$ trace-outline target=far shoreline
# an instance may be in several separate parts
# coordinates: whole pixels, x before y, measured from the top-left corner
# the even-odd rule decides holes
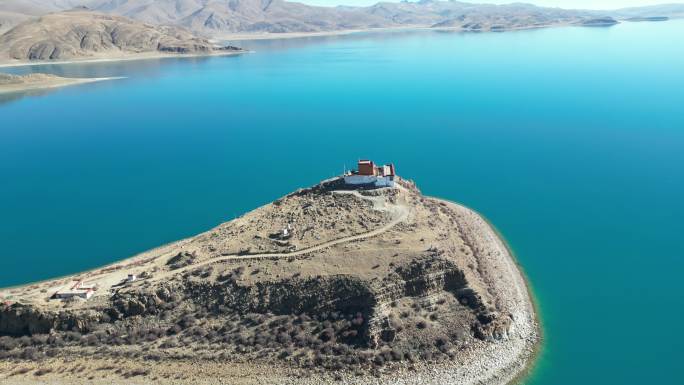
[[[407,25],[391,27],[352,29],[313,32],[255,33],[239,33],[219,34],[208,38],[213,42],[232,42],[249,41],[297,39],[321,37],[344,36],[363,33],[402,32],[423,31],[448,32],[469,34],[492,33],[499,33],[565,27],[586,27],[579,24],[566,23],[546,24],[511,27],[493,30],[486,29],[480,30],[465,30],[460,27],[444,27],[425,25]],[[109,57],[87,57],[68,60],[48,61],[31,61],[13,60],[0,62],[0,68],[11,68],[33,66],[76,64],[90,64],[172,58],[195,58],[238,55],[255,52],[250,50],[242,50],[240,51],[191,54],[174,53],[143,53]]]
[[[0,95],[5,94],[44,90],[59,88],[78,85],[98,82],[112,80],[124,79],[126,77],[110,77],[88,78],[67,78],[57,77],[49,80],[27,83],[23,83],[0,85]]]
[[[245,41],[272,40],[293,39],[315,37],[343,36],[361,33],[405,32],[420,31],[451,32],[458,32],[466,34],[497,33],[521,31],[543,29],[561,27],[583,27],[582,25],[569,23],[545,24],[521,26],[492,30],[464,30],[461,26],[453,27],[443,27],[427,25],[405,25],[393,27],[368,28],[313,32],[256,33],[241,33],[219,34],[210,39],[214,41],[232,41],[236,42]]]
[[[0,62],[0,68],[12,68],[32,66],[60,65],[71,64],[90,64],[147,60],[173,58],[191,58],[214,57],[230,56],[239,55],[252,52],[248,50],[240,50],[242,51],[218,52],[203,54],[179,54],[162,53],[144,54],[146,53],[125,55],[112,57],[87,57],[68,60],[50,61],[23,61],[19,60]]]

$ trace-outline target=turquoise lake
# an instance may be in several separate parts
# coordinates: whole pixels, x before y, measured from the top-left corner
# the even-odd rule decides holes
[[[0,101],[0,288],[92,268],[210,228],[291,191],[339,173],[361,157],[396,163],[398,174],[415,180],[424,193],[459,201],[483,213],[503,233],[529,277],[540,306],[545,336],[541,358],[526,384],[681,384],[681,365],[684,337],[679,329],[684,313],[684,53],[684,21],[657,23],[624,23],[611,28],[561,28],[503,33],[465,34],[430,31],[358,34],[347,36],[241,43],[256,52],[240,56],[14,68],[8,72],[50,72],[67,76],[122,76],[126,79],[60,89],[34,96],[4,95]]]

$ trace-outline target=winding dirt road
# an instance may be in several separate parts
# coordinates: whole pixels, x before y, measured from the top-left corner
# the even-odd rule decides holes
[[[169,272],[171,274],[164,274],[164,276],[178,274],[204,266],[227,261],[236,260],[247,260],[273,258],[285,258],[298,256],[317,251],[340,244],[365,239],[379,235],[387,231],[399,223],[407,219],[410,211],[408,207],[402,204],[388,205],[382,196],[373,197],[365,196],[356,191],[336,191],[335,194],[352,194],[364,199],[372,201],[375,209],[390,212],[393,217],[392,221],[377,229],[365,233],[344,237],[329,241],[310,247],[286,253],[235,254],[225,255],[186,266]]]

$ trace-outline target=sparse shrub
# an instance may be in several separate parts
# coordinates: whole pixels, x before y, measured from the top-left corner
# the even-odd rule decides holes
[[[82,336],[80,343],[84,345],[95,346],[99,343],[99,340],[97,336],[93,334],[88,334],[90,335]]]
[[[31,336],[31,344],[34,346],[38,346],[46,344],[48,338],[48,334],[38,334]]]
[[[153,353],[144,356],[144,359],[148,361],[159,361],[163,358],[158,354]]]
[[[358,335],[358,331],[353,329],[351,330],[347,330],[343,332],[342,331],[342,336],[346,338],[351,339],[356,338]]]
[[[290,348],[282,350],[281,350],[279,354],[278,353],[278,358],[283,359],[284,359],[291,356],[293,352],[294,351]]]
[[[124,343],[131,345],[137,343],[139,339],[137,335],[135,333],[131,333],[124,339]]]
[[[291,343],[291,338],[289,334],[282,332],[280,333],[278,333],[276,337],[277,342],[281,344],[287,344]]]
[[[384,350],[380,353],[383,357],[386,362],[388,362],[392,360],[392,355],[391,350],[387,350],[389,349],[385,350]]]
[[[36,348],[32,347],[28,347],[24,348],[20,355],[21,358],[25,360],[36,360],[40,357],[40,353]]]
[[[248,314],[243,322],[246,326],[258,326],[264,323],[266,319],[264,315],[256,313],[250,313],[252,314]]]
[[[124,377],[128,378],[132,377],[143,376],[147,376],[150,372],[150,370],[148,369],[135,369],[125,374]]]
[[[448,354],[451,347],[450,344],[447,343],[438,347],[439,351],[444,354]]]
[[[346,320],[340,320],[336,322],[333,325],[334,330],[338,333],[351,327],[351,322]]]
[[[118,336],[117,336],[113,338],[112,338],[110,342],[112,344],[118,346],[125,344],[126,342],[122,337]]]
[[[188,328],[193,325],[197,322],[197,320],[194,316],[190,315],[187,315],[183,317],[182,318],[178,325],[183,328]]]
[[[404,355],[404,353],[396,348],[391,350],[391,356],[392,360],[397,361],[401,361]]]
[[[35,376],[42,376],[52,372],[54,370],[50,368],[42,368],[40,369],[39,369],[35,372],[34,373]]]
[[[31,369],[27,367],[23,367],[15,370],[10,374],[10,376],[14,376],[18,375],[25,374],[31,371]]]
[[[1,337],[0,338],[0,351],[7,351],[12,350],[20,346],[18,342],[15,338],[8,336],[3,336]]]
[[[80,341],[81,337],[81,334],[75,331],[67,331],[64,336],[67,341],[75,342]]]
[[[324,344],[319,348],[319,352],[324,355],[331,355],[332,353],[332,348],[330,344]]]
[[[347,355],[352,352],[348,345],[344,344],[337,344],[333,346],[333,352],[335,355],[342,356]]]
[[[25,347],[33,345],[30,337],[28,336],[22,336],[17,339],[17,340],[19,344],[20,345]]]
[[[373,354],[370,352],[361,352],[358,356],[358,357],[360,363],[364,363],[371,362],[373,358]]]
[[[334,360],[329,367],[331,369],[337,371],[341,370],[345,367],[344,366],[341,361],[335,360]]]

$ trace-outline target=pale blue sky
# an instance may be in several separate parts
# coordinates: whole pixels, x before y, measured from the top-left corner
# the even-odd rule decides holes
[[[651,5],[667,3],[681,3],[681,1],[673,0],[579,0],[521,0],[520,2],[524,2],[544,6],[558,7],[572,9],[612,9],[635,6]],[[370,5],[378,2],[381,0],[290,0],[316,5],[324,5],[328,6],[341,5]],[[478,3],[494,3],[498,4],[516,2],[512,0],[507,1],[489,0],[460,0],[463,1]],[[382,0],[385,1],[399,1],[397,0]]]

